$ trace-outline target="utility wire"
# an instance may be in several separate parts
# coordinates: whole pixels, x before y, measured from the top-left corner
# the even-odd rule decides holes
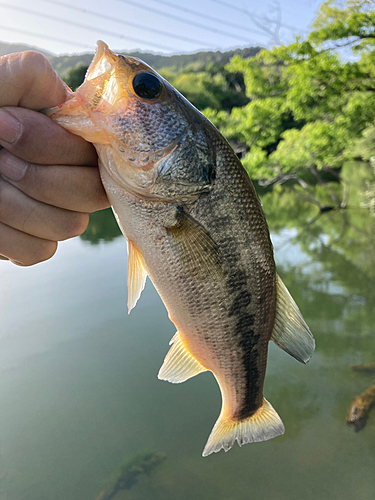
[[[117,0],[126,4],[131,5],[149,12],[153,12],[168,18],[173,19],[186,24],[197,27],[201,29],[219,34],[235,39],[245,41],[249,44],[249,39],[244,37],[233,34],[214,28],[208,27],[204,24],[199,23],[192,21],[188,21],[182,17],[167,13],[163,11],[142,4],[135,1],[129,0]]]
[[[46,35],[42,35],[37,33],[33,33],[25,30],[21,30],[16,28],[8,27],[0,25],[0,29],[2,29],[23,34],[26,34],[33,37],[61,42],[72,45],[92,49],[92,46],[86,44],[82,44],[78,42],[74,42],[59,38]]]
[[[124,21],[121,19],[110,16],[89,10],[85,8],[78,7],[74,5],[68,4],[55,0],[42,0],[48,3],[65,7],[65,8],[85,13],[104,19],[121,24],[139,29],[143,31],[152,32],[164,36],[181,40],[200,45],[206,46],[207,42],[205,42],[195,39],[179,35],[168,33],[164,31],[149,27],[145,28],[144,25],[137,24],[129,21]]]
[[[98,33],[106,34],[112,37],[120,38],[124,40],[129,40],[138,42],[143,44],[144,42],[151,43],[144,40],[140,40],[133,37],[129,37],[122,35],[114,33],[114,32],[97,28],[72,21],[65,20],[58,17],[52,16],[48,14],[42,13],[19,7],[18,7],[0,2],[0,7],[3,7],[23,12],[40,17],[42,17],[73,26],[77,27]],[[172,51],[175,49],[159,44],[153,44],[154,46],[165,50]]]
[[[247,15],[251,14],[251,15],[255,18],[261,19],[259,20],[264,21],[261,16],[256,15],[250,13],[250,12],[247,8],[243,7],[237,7],[235,4],[229,3],[223,0],[210,0],[214,3],[219,4],[232,9],[243,14],[244,13]],[[289,24],[280,23],[280,26],[287,28],[293,31],[307,32],[305,31],[307,30],[297,30],[296,26],[287,25]],[[272,21],[268,19],[266,20],[269,22],[277,23],[277,21]]]
[[[235,28],[241,30],[264,36],[264,33],[245,26],[238,25],[234,23],[232,23],[227,20],[223,20],[219,18],[212,16],[206,14],[206,13],[202,14],[202,13],[173,3],[165,0],[151,0],[151,1],[174,8],[174,9],[182,11],[201,18],[203,17],[212,21],[222,24],[226,26],[230,26]]]

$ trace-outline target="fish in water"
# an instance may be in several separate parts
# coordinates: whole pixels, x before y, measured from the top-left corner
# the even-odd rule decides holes
[[[104,42],[98,42],[97,50],[83,83],[66,103],[46,111],[49,116],[67,129],[93,143],[98,153],[101,178],[119,225],[128,242],[128,308],[130,312],[139,298],[148,275],[160,295],[177,330],[158,376],[162,380],[178,384],[204,371],[211,371],[219,384],[222,396],[222,409],[203,452],[204,456],[222,449],[228,451],[237,439],[239,445],[267,440],[284,433],[284,426],[279,416],[263,395],[268,345],[271,340],[304,364],[310,359],[315,347],[314,339],[297,306],[276,272],[269,232],[259,199],[249,178],[234,152],[216,128],[173,87],[145,63],[136,58],[114,54]]]

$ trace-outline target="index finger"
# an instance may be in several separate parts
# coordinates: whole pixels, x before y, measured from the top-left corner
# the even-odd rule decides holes
[[[0,109],[0,144],[17,156],[27,161],[40,164],[48,165],[52,164],[69,165],[97,165],[97,156],[94,148],[92,144],[87,142],[82,138],[69,132],[44,114],[31,110],[18,107],[5,107]],[[18,124],[15,128],[15,139],[10,142],[4,141],[4,129],[10,131],[6,120],[10,118],[15,120]]]

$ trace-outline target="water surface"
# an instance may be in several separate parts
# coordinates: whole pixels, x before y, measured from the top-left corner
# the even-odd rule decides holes
[[[368,210],[360,209],[360,195],[368,171],[346,172],[351,184],[348,208],[321,214],[305,193],[283,189],[263,196],[263,203],[271,229],[279,272],[301,309],[317,341],[316,353],[308,365],[302,365],[271,344],[264,394],[284,420],[286,434],[268,442],[250,445],[202,458],[201,453],[220,410],[220,393],[212,374],[204,373],[182,384],[174,385],[158,380],[156,376],[175,330],[160,299],[149,281],[135,310],[128,316],[126,308],[126,242],[118,233],[109,212],[96,215],[83,238],[62,243],[51,261],[29,268],[19,268],[0,261],[0,402],[1,463],[0,474],[0,500],[95,500],[106,479],[123,460],[145,449],[166,453],[167,458],[149,476],[140,476],[133,488],[119,493],[114,499],[151,500],[244,500],[259,497],[281,500],[351,499],[371,500],[375,499],[375,412],[361,432],[355,433],[344,423],[347,409],[353,398],[370,386],[373,376],[351,372],[350,363],[375,363],[375,219]]]

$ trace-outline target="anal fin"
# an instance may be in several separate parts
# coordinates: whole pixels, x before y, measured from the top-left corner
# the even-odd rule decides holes
[[[172,383],[181,383],[202,372],[207,371],[188,351],[181,341],[180,335],[177,331],[170,342],[171,347],[165,358],[162,366],[159,371],[158,376],[159,379],[168,381]]]
[[[132,241],[128,239],[128,273],[127,277],[128,293],[128,314],[134,308],[144,288],[147,276],[141,255]]]
[[[307,363],[314,352],[315,346],[315,342],[310,330],[303,317],[299,309],[280,277],[276,274],[276,286],[277,296],[275,324],[271,339],[277,345],[299,361],[303,363]]]

